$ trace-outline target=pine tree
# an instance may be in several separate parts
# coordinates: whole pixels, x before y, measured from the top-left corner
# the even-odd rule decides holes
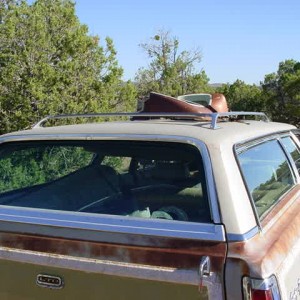
[[[98,36],[89,36],[87,26],[81,24],[75,13],[75,4],[69,0],[38,0],[30,5],[25,1],[12,1],[6,0],[1,2],[0,11],[0,133],[27,127],[46,115],[53,114],[95,112],[107,112],[116,108],[116,103],[132,104],[135,97],[135,92],[123,92],[127,89],[132,90],[131,83],[123,83],[121,79],[123,72],[116,59],[116,51],[111,38],[106,38],[102,47]],[[124,95],[130,98],[119,99]]]

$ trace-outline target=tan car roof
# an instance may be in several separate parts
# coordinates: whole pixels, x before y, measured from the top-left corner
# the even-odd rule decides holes
[[[294,126],[282,123],[257,121],[223,122],[218,123],[218,129],[210,129],[210,123],[191,121],[183,121],[154,120],[150,121],[136,121],[114,122],[109,122],[85,124],[71,125],[52,127],[44,127],[10,133],[3,136],[4,137],[19,135],[45,135],[78,134],[106,134],[145,135],[156,135],[185,136],[201,140],[208,145],[227,143],[232,143],[232,144],[253,138],[270,134],[277,131],[286,131],[295,129]]]

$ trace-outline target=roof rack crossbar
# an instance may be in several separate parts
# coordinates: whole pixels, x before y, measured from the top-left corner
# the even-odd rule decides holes
[[[50,120],[66,119],[71,118],[87,118],[104,117],[102,118],[109,117],[125,117],[148,118],[169,118],[186,119],[190,119],[207,118],[205,117],[211,118],[210,128],[214,129],[218,128],[217,124],[218,118],[230,117],[245,116],[256,116],[261,117],[262,121],[268,122],[269,120],[265,114],[261,112],[236,112],[216,113],[218,112],[212,113],[140,113],[134,112],[136,113],[101,113],[79,114],[74,114],[52,115],[48,116],[42,119],[38,122],[32,127],[34,129],[43,127],[44,123]]]

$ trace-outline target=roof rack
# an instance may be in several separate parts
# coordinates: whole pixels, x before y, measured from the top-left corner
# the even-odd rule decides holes
[[[38,122],[32,127],[34,129],[43,127],[43,124],[50,120],[60,119],[77,118],[110,117],[128,117],[135,118],[135,120],[140,119],[147,118],[159,118],[182,119],[191,119],[196,120],[200,118],[211,118],[210,127],[212,129],[218,129],[217,123],[218,119],[226,117],[229,118],[236,118],[240,116],[249,116],[260,117],[263,122],[269,122],[269,118],[264,113],[260,112],[230,112],[220,113],[216,112],[212,113],[140,113],[134,112],[136,113],[101,113],[79,114],[69,114],[48,116],[42,119]]]

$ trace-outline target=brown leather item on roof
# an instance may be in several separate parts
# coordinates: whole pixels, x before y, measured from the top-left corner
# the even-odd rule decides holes
[[[212,98],[211,109],[212,107],[215,111],[220,113],[227,112],[229,111],[228,106],[226,99],[224,95],[220,93],[214,93],[213,95],[212,93]]]
[[[144,102],[142,112],[155,112],[178,113],[184,112],[189,113],[201,113],[224,112],[228,112],[227,102],[224,95],[216,93],[212,95],[212,101],[211,105],[206,106],[200,105],[196,103],[188,102],[169,96],[157,93],[151,92],[149,98]]]

